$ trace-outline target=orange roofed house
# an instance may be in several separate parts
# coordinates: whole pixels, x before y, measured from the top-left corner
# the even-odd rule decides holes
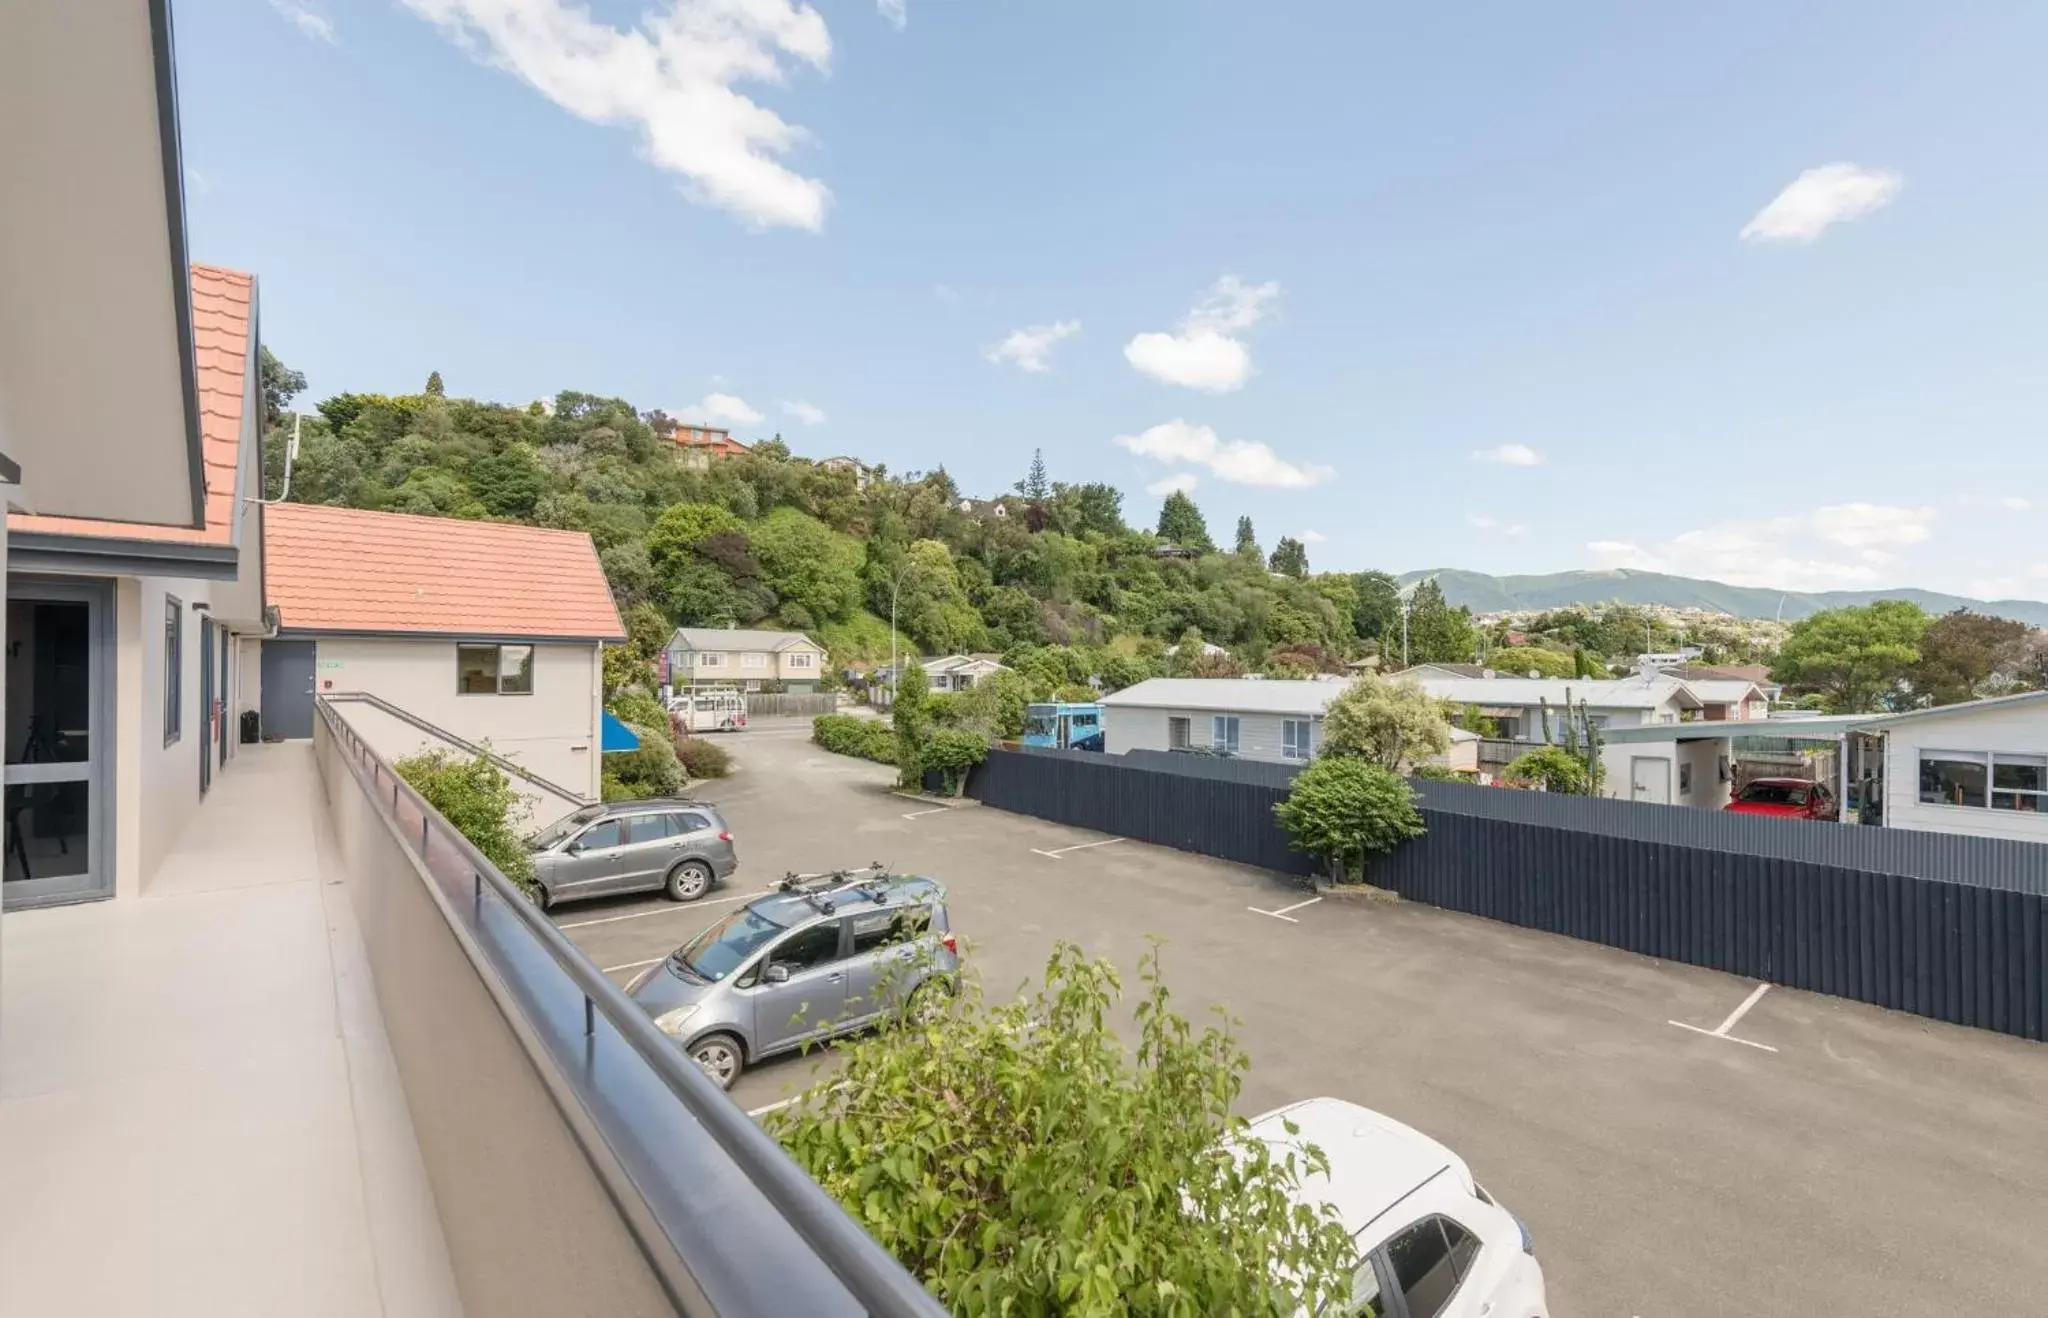
[[[288,503],[265,508],[265,594],[277,628],[261,645],[259,709],[266,739],[311,738],[315,695],[354,699],[349,723],[389,760],[426,748],[485,747],[502,759],[531,805],[529,823],[543,823],[600,794],[601,643],[623,640],[623,629],[591,539],[583,532]]]
[[[677,423],[670,437],[681,453],[684,466],[698,470],[706,469],[713,458],[729,457],[747,452],[747,446],[733,439],[728,429],[687,423]]]

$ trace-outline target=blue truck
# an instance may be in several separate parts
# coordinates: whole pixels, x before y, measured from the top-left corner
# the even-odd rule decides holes
[[[1034,703],[1027,705],[1022,743],[1027,746],[1102,752],[1105,748],[1101,705],[1097,703]]]

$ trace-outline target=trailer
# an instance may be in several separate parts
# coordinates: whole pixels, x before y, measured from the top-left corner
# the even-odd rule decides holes
[[[747,708],[744,694],[734,687],[695,687],[674,692],[669,702],[669,711],[678,730],[693,735],[714,732],[738,732],[747,728]]]

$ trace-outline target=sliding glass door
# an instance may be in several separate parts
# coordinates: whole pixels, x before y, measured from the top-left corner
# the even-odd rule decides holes
[[[84,900],[112,895],[111,848],[104,844],[109,818],[106,785],[111,775],[112,740],[108,635],[110,594],[104,583],[20,581],[9,583],[5,640],[4,801],[0,801],[0,825],[4,825],[4,855],[0,855],[0,903],[9,908]]]

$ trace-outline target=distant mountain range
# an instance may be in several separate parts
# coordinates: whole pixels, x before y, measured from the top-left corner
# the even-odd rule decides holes
[[[1910,600],[1935,615],[1960,608],[2019,621],[2038,627],[2048,627],[2048,603],[2020,600],[1986,601],[1913,588],[1866,591],[1784,592],[1772,589],[1734,586],[1709,580],[1627,569],[1566,571],[1552,574],[1496,576],[1453,568],[1410,572],[1398,578],[1403,584],[1434,577],[1451,605],[1466,605],[1479,614],[1610,603],[1706,609],[1748,619],[1801,619],[1823,609],[1864,605],[1884,599]]]

